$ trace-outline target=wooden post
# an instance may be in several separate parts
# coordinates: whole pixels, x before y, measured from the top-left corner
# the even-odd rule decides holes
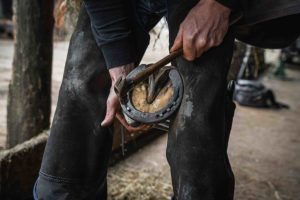
[[[7,114],[7,147],[9,148],[30,138],[39,134],[45,129],[49,128],[51,108],[51,74],[52,70],[53,34],[52,35],[54,22],[53,15],[54,0],[16,0],[15,5],[16,29],[16,39],[13,66],[12,78],[9,87]]]

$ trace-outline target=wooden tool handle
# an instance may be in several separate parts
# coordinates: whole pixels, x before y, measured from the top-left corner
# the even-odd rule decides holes
[[[168,55],[162,59],[146,68],[146,69],[139,73],[133,78],[130,80],[130,84],[134,84],[138,83],[142,81],[149,76],[154,72],[160,68],[164,66],[176,58],[182,55],[183,53],[183,48],[181,48],[177,50],[172,52]],[[229,26],[231,26],[240,20],[243,16],[241,13],[237,13],[235,14],[230,16],[230,19]]]
[[[162,67],[166,65],[172,61],[176,58],[182,55],[183,53],[183,49],[181,48],[177,50],[172,52],[168,55],[157,62],[151,65],[141,72],[139,73],[134,77],[130,80],[131,84],[134,84],[142,81],[147,77],[149,76],[157,70]]]

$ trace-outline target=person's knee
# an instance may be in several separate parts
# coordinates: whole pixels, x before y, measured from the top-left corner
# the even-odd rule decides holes
[[[76,72],[65,74],[60,90],[60,98],[63,98],[66,102],[66,100],[77,101],[85,101],[89,99],[94,100],[101,98],[105,100],[108,94],[111,83],[107,70],[102,70],[93,70],[86,72]]]

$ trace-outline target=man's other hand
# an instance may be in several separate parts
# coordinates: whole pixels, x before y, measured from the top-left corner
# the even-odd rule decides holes
[[[187,60],[191,61],[200,56],[206,51],[211,48],[217,46],[221,44],[227,32],[229,24],[229,17],[231,10],[219,3],[214,0],[202,0],[193,8],[192,8],[180,26],[177,36],[171,49],[171,52],[182,47],[184,52],[184,56]]]
[[[116,68],[109,69],[109,72],[112,82],[109,95],[107,101],[107,108],[105,117],[101,124],[101,126],[108,126],[112,124],[114,120],[116,114],[120,107],[119,99],[114,90],[114,86],[119,77],[126,76],[130,71],[134,69],[134,65],[133,63],[131,64],[125,65],[118,67],[114,67]]]

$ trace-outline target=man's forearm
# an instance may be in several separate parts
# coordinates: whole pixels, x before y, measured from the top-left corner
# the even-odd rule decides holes
[[[118,77],[125,76],[131,72],[134,68],[134,63],[129,63],[131,64],[128,64],[120,66],[110,69],[109,68],[109,73],[113,84],[120,78]]]
[[[108,68],[116,67],[130,63],[134,61],[134,49],[132,46],[133,42],[132,41],[130,20],[128,8],[126,1],[122,0],[85,0],[85,6],[90,17],[94,36],[97,43],[100,47],[104,56],[106,63]]]

